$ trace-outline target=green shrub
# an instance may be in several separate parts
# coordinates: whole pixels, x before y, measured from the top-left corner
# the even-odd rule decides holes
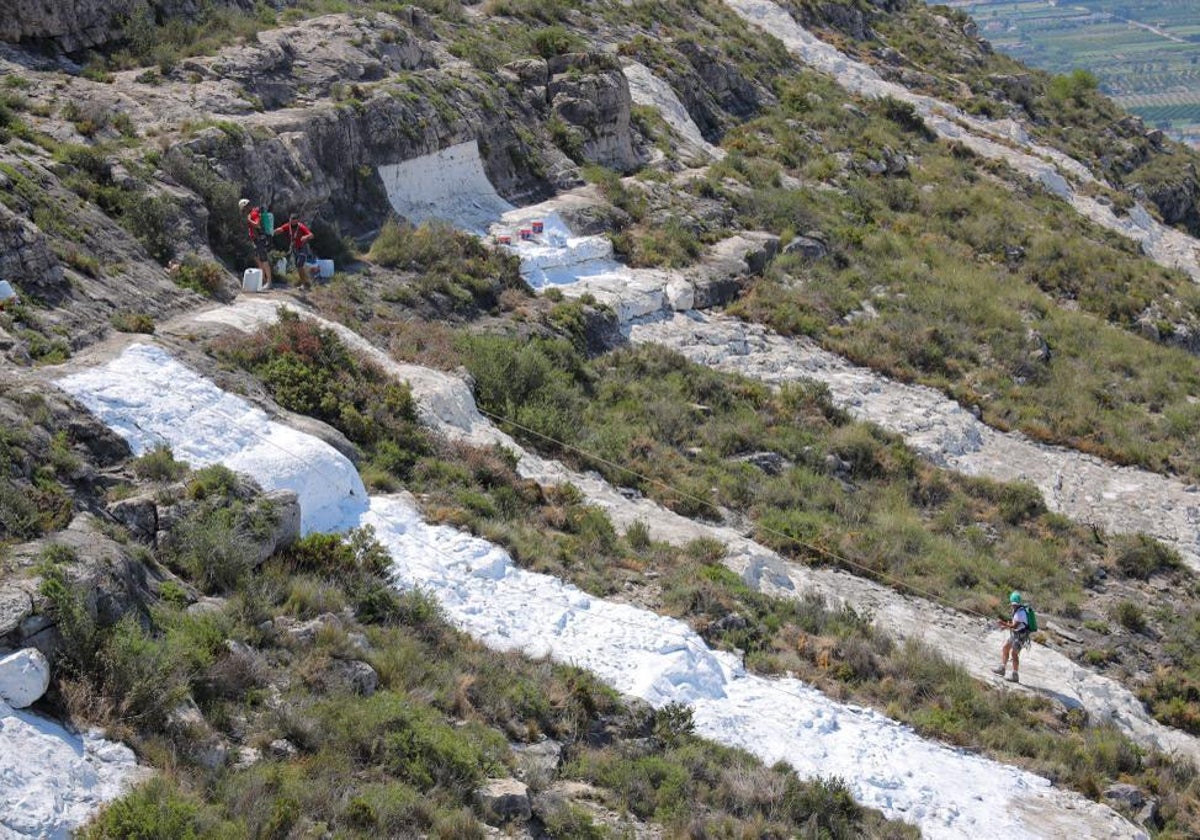
[[[55,621],[60,640],[56,653],[56,663],[70,673],[78,675],[94,673],[102,641],[96,618],[88,608],[82,592],[70,582],[63,565],[73,559],[73,555],[62,555],[60,546],[50,546],[42,554],[40,594],[48,601],[48,613]]]
[[[334,534],[314,533],[300,539],[287,548],[284,553],[285,561],[296,570],[343,578],[361,573],[378,576],[385,575],[390,569],[392,562],[385,549],[375,540],[374,531],[369,526],[355,529],[344,536]]]
[[[203,500],[213,498],[220,499],[233,496],[239,485],[239,480],[233,471],[221,464],[215,464],[195,471],[187,485],[188,498],[195,500]]]
[[[1097,90],[1099,86],[1099,82],[1096,76],[1088,70],[1082,69],[1075,69],[1068,74],[1055,76],[1046,89],[1046,95],[1054,104],[1063,104],[1070,101],[1078,105],[1084,104],[1088,96]]]
[[[681,703],[670,703],[654,712],[652,727],[652,735],[658,743],[665,746],[672,746],[693,734],[695,726],[691,708]]]
[[[139,726],[153,729],[161,726],[169,712],[187,696],[188,690],[179,653],[149,634],[136,616],[127,615],[106,635],[100,656],[102,679],[106,694],[114,700],[113,714],[120,720],[137,722]]]
[[[213,253],[230,266],[238,267],[252,264],[253,253],[238,206],[240,195],[238,184],[224,177],[205,163],[198,163],[177,145],[164,158],[164,168],[182,184],[201,196],[208,212],[207,237]]]
[[[217,355],[257,374],[267,386],[275,400],[288,409],[331,423],[370,455],[390,453],[391,464],[408,465],[428,450],[428,441],[417,421],[411,390],[371,363],[356,358],[334,332],[281,308],[278,321],[253,338],[226,337],[213,343]]]
[[[585,159],[583,143],[583,138],[579,130],[557,116],[552,116],[546,123],[546,128],[554,145],[575,163],[583,163]]]
[[[152,256],[164,266],[175,256],[175,246],[178,236],[175,230],[178,212],[173,201],[167,195],[139,195],[131,200],[127,211],[121,217],[123,223],[138,239]]]
[[[1120,536],[1113,538],[1113,549],[1116,555],[1115,560],[1118,569],[1126,577],[1147,580],[1156,573],[1176,570],[1183,566],[1179,553],[1143,533],[1132,537],[1124,537]]]
[[[183,520],[172,532],[170,555],[173,565],[184,572],[192,582],[207,592],[226,592],[236,587],[258,559],[258,543],[243,530],[239,511],[231,508],[222,508],[211,512],[203,510]]]
[[[1112,609],[1112,618],[1130,632],[1139,633],[1146,629],[1146,620],[1143,611],[1135,602],[1124,600],[1117,603]]]
[[[80,834],[85,840],[193,840],[202,836],[199,805],[182,793],[166,778],[155,774],[150,780],[105,807],[95,819]]]
[[[702,249],[700,240],[695,233],[676,220],[672,219],[663,224],[653,227],[632,239],[632,251],[629,255],[630,264],[636,267],[650,267],[681,268],[692,264],[699,256]]]
[[[596,824],[588,813],[577,806],[562,802],[550,810],[543,816],[544,828],[547,835],[555,840],[604,840],[610,836],[609,832],[602,826]]]
[[[153,334],[155,329],[153,317],[146,313],[124,312],[119,312],[110,317],[110,322],[114,329],[120,332],[133,333]]]
[[[649,529],[645,522],[639,519],[632,523],[626,530],[625,537],[631,547],[636,550],[643,550],[649,547],[651,543],[651,538]]]
[[[228,293],[229,275],[219,264],[201,259],[194,255],[186,255],[171,275],[176,285],[189,289],[207,297],[222,298]]]
[[[131,462],[131,466],[136,476],[142,479],[154,481],[176,481],[188,472],[187,464],[174,460],[171,448],[163,443],[149,450]]]
[[[518,259],[504,250],[488,248],[477,238],[437,221],[424,223],[415,228],[402,225],[393,218],[385,222],[368,253],[368,258],[383,266],[418,273],[416,287],[425,298],[441,297],[450,299],[460,308],[492,309],[499,305],[499,294],[505,290],[513,289],[529,293],[529,289],[520,276]]]
[[[35,499],[31,497],[27,490],[17,486],[6,477],[0,477],[0,539],[12,539],[25,540],[34,538],[43,532],[43,516]]]
[[[577,52],[586,46],[585,41],[576,34],[558,25],[554,25],[536,30],[532,36],[532,43],[535,52],[543,58],[549,58],[571,52]]]

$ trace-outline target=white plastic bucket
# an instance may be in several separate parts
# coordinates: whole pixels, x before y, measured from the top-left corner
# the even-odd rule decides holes
[[[316,262],[318,267],[319,277],[323,279],[328,279],[332,277],[334,273],[334,261],[330,259],[318,259]]]
[[[244,271],[242,285],[243,291],[258,292],[262,291],[263,282],[262,271],[257,268],[249,268]]]
[[[17,296],[9,281],[0,280],[0,303],[6,302]]]

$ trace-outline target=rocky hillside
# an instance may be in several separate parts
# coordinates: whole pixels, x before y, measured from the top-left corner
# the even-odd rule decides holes
[[[0,23],[0,277],[15,293],[0,301],[0,653],[39,650],[0,668],[0,690],[19,669],[55,674],[39,711],[104,727],[162,773],[95,822],[92,837],[124,836],[163,801],[155,836],[216,833],[483,836],[503,824],[530,837],[771,835],[908,836],[903,809],[866,796],[871,778],[807,781],[696,739],[688,708],[631,703],[587,672],[506,655],[502,664],[450,627],[429,595],[391,590],[385,549],[364,533],[344,542],[301,525],[304,490],[268,492],[220,467],[189,471],[181,446],[143,452],[54,384],[117,357],[137,337],[354,461],[369,492],[410,492],[426,520],[455,525],[503,547],[520,566],[688,623],[713,648],[740,653],[754,674],[798,676],[833,698],[880,710],[930,737],[1049,778],[1064,792],[1115,808],[1113,836],[1190,836],[1200,829],[1200,796],[1190,764],[1200,752],[1200,661],[1190,640],[1200,614],[1200,527],[1191,499],[1200,480],[1200,291],[1197,156],[1113,107],[1085,74],[1051,78],[995,54],[963,14],[906,0],[396,3],[45,2],[20,8]],[[305,291],[289,270],[265,299],[239,291],[253,257],[237,205],[240,197],[306,220],[336,277]],[[983,628],[1012,588],[1027,590],[1050,619],[1024,671],[1043,691],[988,681],[1000,639]],[[535,243],[499,244],[536,218],[549,226]]]

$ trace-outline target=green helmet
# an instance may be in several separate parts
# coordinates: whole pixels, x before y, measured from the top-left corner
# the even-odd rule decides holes
[[[1010,603],[1016,604],[1020,604],[1022,601],[1022,597],[1020,591],[1014,591],[1010,594],[1009,599]]]

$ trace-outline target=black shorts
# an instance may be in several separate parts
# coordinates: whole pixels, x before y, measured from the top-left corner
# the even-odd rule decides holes
[[[259,237],[252,241],[256,258],[261,261],[266,262],[268,259],[268,245],[266,237]]]

